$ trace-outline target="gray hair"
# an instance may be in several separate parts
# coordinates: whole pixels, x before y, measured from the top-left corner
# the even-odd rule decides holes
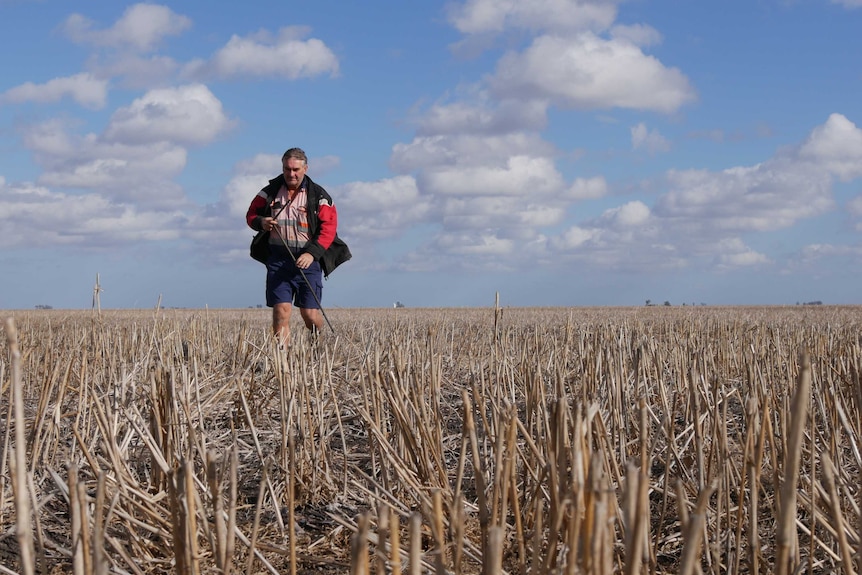
[[[307,165],[307,157],[305,152],[301,148],[296,147],[288,149],[283,155],[282,160],[283,161],[290,158],[298,159],[302,161]]]

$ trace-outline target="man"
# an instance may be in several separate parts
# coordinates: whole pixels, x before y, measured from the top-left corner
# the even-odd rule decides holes
[[[269,232],[269,256],[267,260],[266,304],[273,309],[272,328],[281,345],[287,347],[289,343],[290,328],[289,323],[292,305],[298,307],[306,327],[314,334],[322,329],[324,320],[320,307],[322,292],[322,278],[321,259],[336,238],[337,213],[332,199],[325,189],[312,181],[307,175],[307,156],[301,148],[290,148],[284,154],[282,160],[283,173],[270,181],[253,199],[247,212],[247,223],[253,230]]]

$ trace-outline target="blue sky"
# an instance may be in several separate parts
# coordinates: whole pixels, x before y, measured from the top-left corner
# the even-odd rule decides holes
[[[114,1],[0,0],[0,309],[87,308],[98,273],[106,308],[186,307],[246,307],[263,303],[264,267],[250,259],[244,213],[253,196],[279,171],[282,152],[299,145],[309,154],[309,175],[332,193],[339,213],[339,231],[355,255],[325,283],[323,307],[452,306],[491,306],[498,291],[503,306],[616,306],[660,302],[721,305],[792,304],[816,300],[837,304],[862,304],[862,0],[596,1],[555,0],[363,1],[126,4]]]

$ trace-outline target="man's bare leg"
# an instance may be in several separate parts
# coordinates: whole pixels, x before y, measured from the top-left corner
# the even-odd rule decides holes
[[[313,332],[319,332],[323,330],[324,320],[322,314],[319,309],[300,308],[300,314],[307,328]]]
[[[273,306],[272,325],[273,333],[281,347],[287,348],[289,343],[290,331],[290,326],[289,322],[291,314],[292,306],[290,303],[278,303]]]

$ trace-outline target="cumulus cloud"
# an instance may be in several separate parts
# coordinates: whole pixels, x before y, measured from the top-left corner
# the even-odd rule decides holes
[[[444,254],[450,244],[446,237],[476,234],[466,243],[458,242],[459,256],[466,257],[505,249],[518,250],[526,245],[537,245],[541,250],[541,230],[562,223],[570,203],[584,199],[600,197],[606,193],[607,185],[603,178],[581,178],[569,184],[556,167],[554,159],[558,151],[536,133],[519,131],[498,135],[473,134],[467,133],[416,137],[411,143],[394,145],[390,163],[394,170],[404,173],[417,172],[415,182],[419,196],[429,208],[425,215],[440,226],[441,235],[416,251],[424,258],[421,264],[413,257],[402,263],[405,269],[425,268],[438,261],[437,252]],[[488,261],[471,261],[468,265],[486,265]]]
[[[10,184],[0,177],[0,224],[7,232],[0,236],[0,247],[5,249],[18,247],[103,246],[126,242],[176,240],[186,226],[187,216],[178,210],[167,212],[142,209],[129,202],[115,201],[96,193],[76,195],[53,191],[46,187],[30,183]],[[33,226],[34,221],[39,221],[39,229],[35,233]]]
[[[670,189],[658,202],[656,212],[664,218],[692,228],[732,231],[770,231],[789,227],[799,220],[822,214],[833,207],[831,192],[831,179],[826,172],[813,170],[790,161],[776,158],[755,166],[732,168],[717,172],[701,170],[671,171],[666,175]]]
[[[770,263],[770,259],[764,254],[758,252],[752,249],[748,246],[738,237],[728,237],[717,241],[714,247],[715,254],[715,263],[719,269],[759,266]]]
[[[565,196],[573,200],[580,200],[597,199],[605,196],[608,192],[608,184],[604,177],[600,176],[592,178],[576,178],[569,188],[565,193]]]
[[[184,202],[182,191],[171,179],[180,173],[186,164],[187,154],[186,149],[166,141],[137,144],[130,144],[107,140],[96,134],[77,135],[71,132],[69,126],[60,121],[49,121],[31,127],[23,133],[25,146],[33,152],[35,160],[44,168],[38,184],[63,188],[77,188],[97,191],[107,197],[122,200],[135,200],[152,207],[169,205],[178,206]]]
[[[523,254],[523,247],[530,244],[533,258],[543,250],[542,230],[561,224],[565,220],[567,208],[574,202],[601,197],[607,193],[607,183],[602,177],[579,178],[568,184],[553,162],[557,151],[535,133],[515,132],[499,136],[462,135],[419,137],[409,144],[401,144],[394,147],[391,163],[395,169],[407,172],[418,171],[416,182],[420,195],[436,207],[428,214],[440,225],[441,235],[416,252],[425,258],[420,267],[425,268],[438,260],[437,253],[445,254],[450,245],[448,237],[477,234],[458,243],[458,255],[465,258],[507,249]],[[401,264],[407,269],[416,269],[420,262],[410,258]],[[488,261],[471,260],[467,265],[486,266]],[[506,266],[519,259],[516,255]]]
[[[294,79],[324,75],[337,76],[339,72],[339,62],[332,50],[322,41],[316,38],[305,39],[309,32],[306,27],[285,27],[275,36],[266,31],[245,37],[234,35],[223,48],[216,52],[208,62],[198,61],[193,62],[187,67],[186,74],[192,77],[213,77],[226,78],[247,76],[276,77]]]
[[[436,208],[431,198],[421,193],[414,178],[410,176],[399,176],[371,182],[353,182],[333,188],[334,199],[339,212],[344,215],[340,219],[347,234],[368,239],[380,239],[398,236],[412,226],[429,221]]]
[[[730,254],[721,254],[719,258],[719,264],[723,267],[743,267],[752,266],[769,263],[769,258],[763,254],[749,249],[743,252]]]
[[[443,253],[461,255],[487,257],[488,256],[504,256],[510,253],[515,246],[512,240],[501,238],[491,234],[447,234],[437,242]]]
[[[840,245],[836,245],[823,243],[805,245],[800,252],[801,263],[806,264],[810,264],[822,260],[830,258],[851,258],[856,261],[862,257],[862,247],[858,246]]]
[[[610,26],[617,17],[616,2],[599,0],[595,1],[573,0],[532,0],[528,2],[513,0],[468,0],[462,4],[450,5],[448,15],[450,22],[463,34],[480,34],[499,33],[508,29],[517,28],[532,30],[602,30]]]
[[[833,186],[835,178],[847,181],[862,176],[862,131],[841,114],[832,114],[824,124],[815,128],[801,145],[753,166],[740,166],[716,172],[704,170],[673,170],[667,173],[668,191],[658,200],[655,211],[657,215],[688,229],[696,229],[703,233],[712,232],[770,231],[788,227],[803,219],[820,215],[834,207]]]
[[[551,240],[551,245],[558,250],[564,252],[568,252],[576,249],[584,245],[598,235],[599,229],[590,229],[575,225],[571,227],[557,237]]]
[[[862,176],[862,131],[852,122],[841,114],[831,114],[824,125],[815,128],[799,150],[800,159],[807,160],[823,166],[829,172],[845,182]]]
[[[446,199],[443,203],[443,214],[442,223],[446,230],[486,230],[502,237],[531,238],[535,236],[535,229],[555,225],[561,222],[565,215],[564,206],[559,202],[543,201],[539,198],[533,200],[519,197],[457,197]]]
[[[105,134],[107,140],[141,143],[168,141],[184,144],[201,145],[209,143],[231,128],[234,122],[226,116],[221,103],[205,85],[193,84],[179,87],[152,90],[134,101],[130,106],[118,109],[113,115]]]
[[[612,39],[627,41],[635,45],[644,47],[656,45],[661,43],[663,39],[661,33],[652,27],[644,24],[638,24],[634,25],[616,25],[611,28],[610,35]]]
[[[640,123],[631,128],[631,137],[633,149],[637,150],[644,149],[650,154],[655,154],[670,151],[670,142],[655,129],[649,130],[644,123]]]
[[[847,205],[848,212],[857,219],[854,225],[855,231],[862,232],[862,194],[850,200]]]
[[[505,253],[517,260],[524,246],[529,245],[532,259],[575,246],[586,246],[613,256],[604,260],[624,261],[628,256],[629,242],[645,241],[652,246],[660,235],[651,207],[642,202],[626,202],[587,224],[547,237],[547,231],[562,224],[574,203],[608,197],[610,188],[603,176],[566,179],[556,165],[561,157],[573,158],[543,138],[539,132],[547,127],[549,108],[602,109],[617,107],[673,113],[696,97],[684,74],[644,53],[642,48],[662,42],[661,33],[647,25],[615,25],[617,1],[545,0],[518,2],[511,0],[467,0],[450,6],[449,21],[471,41],[516,30],[538,34],[523,51],[509,51],[499,60],[494,73],[430,106],[415,122],[418,131],[412,141],[394,145],[389,166],[397,173],[414,175],[420,197],[434,198],[441,234],[419,249],[423,270],[456,245],[462,258],[485,253]],[[643,125],[632,128],[632,146],[652,154],[668,150],[671,143],[656,130]],[[408,258],[407,267],[420,265],[416,258]]]
[[[233,176],[226,185],[222,193],[221,201],[227,208],[228,213],[237,218],[244,216],[253,197],[267,184],[268,180],[278,175],[278,168],[281,163],[281,154],[258,154],[252,158],[239,162],[235,167]]]
[[[648,206],[639,201],[631,201],[619,206],[605,210],[600,216],[569,227],[562,232],[546,239],[547,248],[554,256],[554,261],[578,263],[601,267],[644,271],[658,269],[678,268],[685,264],[683,257],[677,253],[675,246],[663,243],[661,231]]]
[[[733,167],[718,171],[700,170],[669,170],[663,179],[666,189],[651,208],[641,201],[631,201],[604,211],[600,216],[574,225],[547,239],[548,249],[562,259],[622,269],[654,269],[677,268],[697,264],[715,266],[719,269],[762,267],[774,264],[769,256],[747,245],[742,239],[743,234],[766,233],[791,227],[803,219],[819,216],[834,208],[833,187],[835,179],[853,179],[862,177],[857,165],[861,131],[842,115],[831,115],[824,124],[815,128],[799,146],[787,148],[757,165]],[[819,245],[803,249],[803,258],[836,253],[834,246]],[[846,205],[851,216],[862,214],[861,195]]]
[[[621,206],[608,210],[603,214],[602,218],[614,227],[622,229],[641,226],[649,221],[650,215],[650,209],[643,202],[637,201],[631,201]]]
[[[115,79],[118,84],[125,88],[136,90],[147,89],[170,83],[180,68],[180,64],[171,57],[156,55],[142,55],[131,53],[119,53],[104,58],[95,54],[88,62],[88,68],[99,76]]]
[[[501,59],[493,76],[489,81],[494,93],[503,98],[546,99],[561,107],[583,109],[627,108],[671,113],[695,99],[695,93],[684,74],[676,68],[668,68],[654,57],[644,54],[639,47],[628,41],[603,39],[592,33],[583,33],[574,37],[552,36],[540,36],[522,53],[510,52]]]
[[[14,87],[0,94],[0,103],[21,103],[25,102],[48,103],[58,102],[67,96],[82,106],[91,109],[100,109],[105,106],[107,95],[108,81],[94,76],[88,73],[81,73],[67,77],[55,78],[42,84],[37,84],[30,82]]]
[[[70,39],[76,43],[87,44],[103,47],[130,49],[141,52],[152,51],[165,37],[179,35],[191,26],[191,19],[174,12],[166,6],[146,3],[140,3],[128,7],[120,18],[111,27],[104,29],[96,29],[93,21],[80,14],[74,14],[68,17],[63,26],[63,30]]]
[[[432,193],[441,195],[470,196],[516,196],[544,195],[560,190],[565,183],[549,158],[521,155],[508,156],[504,165],[492,166],[484,165],[443,168],[426,172],[421,177],[422,185]]]
[[[521,101],[505,100],[495,105],[485,99],[478,103],[456,102],[448,104],[436,104],[430,108],[418,122],[417,134],[421,136],[463,133],[467,125],[473,134],[499,135],[521,130],[536,130],[544,128],[547,122],[547,103],[536,100]]]
[[[780,230],[833,209],[832,187],[835,179],[851,180],[861,174],[859,130],[843,116],[834,115],[795,148],[787,148],[758,164],[717,170],[670,170],[660,179],[642,184],[655,199],[622,199],[589,219],[566,224],[575,203],[601,199],[604,206],[613,201],[610,186],[602,176],[565,178],[556,162],[573,157],[541,138],[552,107],[585,110],[620,108],[673,114],[697,97],[686,75],[643,50],[662,42],[661,32],[647,25],[615,25],[616,2],[469,0],[456,4],[449,13],[452,24],[466,36],[494,35],[516,30],[538,33],[522,50],[510,50],[498,62],[493,73],[479,83],[429,107],[418,120],[415,139],[394,145],[389,165],[395,172],[414,176],[418,198],[433,200],[434,209],[425,215],[440,232],[401,263],[408,269],[433,269],[451,253],[477,267],[487,264],[486,253],[509,265],[525,257],[527,245],[530,259],[646,271],[700,265],[722,268],[752,268],[774,265],[768,256],[742,241],[747,234]],[[669,152],[672,143],[657,129],[642,122],[630,127],[632,149],[654,154]]]
[[[427,170],[451,167],[452,165],[469,166],[499,165],[511,156],[517,155],[547,157],[555,153],[554,147],[537,134],[529,132],[514,132],[501,135],[487,136],[471,134],[468,130],[459,134],[416,137],[409,143],[394,144],[389,166],[398,173],[407,173],[417,170]]]

